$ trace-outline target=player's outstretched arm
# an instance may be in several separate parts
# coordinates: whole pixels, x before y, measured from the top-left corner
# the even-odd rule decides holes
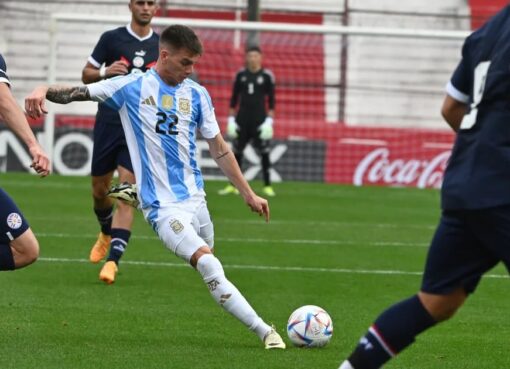
[[[67,104],[73,101],[87,101],[91,100],[87,86],[78,86],[74,87],[53,85],[51,86],[40,86],[33,90],[29,96],[25,98],[25,109],[28,115],[33,118],[39,118],[48,112],[45,105],[45,100],[47,99],[52,102],[60,104]]]
[[[256,195],[244,177],[232,152],[220,133],[212,139],[208,139],[209,149],[212,156],[222,171],[228,178],[233,185],[238,189],[245,202],[253,212],[265,217],[266,222],[269,222],[270,214],[269,205],[267,200]]]
[[[4,83],[0,83],[0,114],[7,125],[27,146],[32,157],[32,163],[31,165],[37,173],[44,177],[49,174],[51,168],[49,159],[37,141],[21,109],[15,100],[8,86]]]

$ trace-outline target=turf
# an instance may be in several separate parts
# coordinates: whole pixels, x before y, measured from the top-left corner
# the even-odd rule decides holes
[[[319,305],[329,312],[335,322],[332,342],[324,349],[300,349],[291,347],[285,351],[266,351],[256,337],[214,303],[198,274],[166,249],[138,213],[131,238],[116,284],[108,286],[97,280],[100,266],[87,263],[87,256],[98,230],[91,208],[89,178],[53,176],[43,179],[24,174],[0,174],[0,185],[14,197],[28,219],[41,244],[41,259],[30,267],[13,272],[0,272],[0,310],[0,368],[84,368],[229,368],[258,369],[337,368],[378,313],[390,304],[414,293],[419,287],[428,244],[438,218],[439,192],[432,190],[346,186],[304,183],[286,183],[274,185],[278,196],[270,200],[272,220],[268,225],[250,211],[236,195],[222,197],[215,194],[224,182],[207,182],[208,201],[215,225],[217,255],[224,264],[227,275],[239,288],[264,319],[275,324],[283,336],[288,315],[297,307],[307,304]],[[478,291],[452,320],[420,336],[416,344],[386,367],[429,369],[509,368],[508,342],[510,301],[506,273],[500,265],[483,279]],[[255,189],[261,189],[260,183],[253,183]]]

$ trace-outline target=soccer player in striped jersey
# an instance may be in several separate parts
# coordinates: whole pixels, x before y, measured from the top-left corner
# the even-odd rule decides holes
[[[255,194],[243,176],[233,154],[221,135],[210,97],[205,88],[187,78],[191,75],[194,66],[202,54],[202,46],[196,34],[188,27],[175,25],[167,28],[161,33],[159,56],[156,66],[144,74],[122,76],[80,87],[42,86],[35,89],[25,102],[27,112],[32,116],[41,116],[45,111],[45,99],[58,103],[89,100],[100,101],[119,111],[126,137],[137,183],[140,206],[145,218],[170,250],[193,266],[201,275],[215,301],[259,336],[267,349],[285,348],[285,344],[277,332],[261,319],[239,291],[226,277],[221,263],[212,253],[214,246],[214,230],[205,199],[204,183],[197,161],[197,129],[207,141],[211,155],[224,173],[237,188],[250,209],[269,220],[269,202]]]
[[[27,221],[11,197],[0,188],[0,271],[19,269],[33,263],[39,255],[39,244]],[[3,57],[0,53],[0,121],[5,123],[27,146],[32,159],[31,167],[43,177],[49,174],[50,168],[50,162],[47,156],[37,141],[22,111],[16,102],[10,90],[10,81],[7,75],[7,67]]]
[[[110,248],[106,263],[102,267],[98,278],[107,283],[113,283],[116,269],[129,241],[133,217],[133,209],[118,201],[115,211],[111,199],[106,196],[116,169],[119,175],[119,181],[133,183],[135,180],[124,133],[118,112],[105,104],[99,103],[94,129],[94,146],[91,165],[93,208],[101,229],[98,237],[90,252],[90,262],[97,263],[104,259]],[[159,36],[151,29],[151,21],[158,8],[156,1],[130,0],[131,22],[127,25],[103,33],[89,58],[82,72],[82,81],[87,84],[120,75],[142,73],[149,69],[155,64],[158,57],[158,48]]]

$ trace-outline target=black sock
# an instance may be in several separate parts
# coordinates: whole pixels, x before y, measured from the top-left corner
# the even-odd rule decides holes
[[[9,244],[0,244],[0,270],[4,271],[9,270],[14,270],[15,268],[15,264],[12,252],[12,250]]]
[[[405,348],[414,342],[416,336],[435,324],[436,322],[424,307],[416,294],[415,296],[394,305],[381,314],[366,334],[348,359],[355,369],[377,369]]]
[[[118,264],[128,244],[131,233],[129,230],[125,229],[115,228],[111,228],[111,235],[112,239],[111,241],[109,255],[106,261],[113,261]]]
[[[239,166],[241,169],[242,170],[243,153],[243,152],[239,153],[236,153],[234,154],[237,162]]]
[[[94,211],[101,228],[101,232],[106,235],[110,235],[111,233],[111,228],[113,213],[113,206],[105,209],[98,209],[94,208]]]
[[[261,155],[261,159],[262,169],[263,179],[265,186],[269,186],[271,185],[270,178],[270,162],[269,153],[264,153]]]

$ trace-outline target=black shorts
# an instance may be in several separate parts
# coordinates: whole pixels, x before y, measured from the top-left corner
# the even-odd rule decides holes
[[[460,287],[464,288],[467,293],[474,292],[483,274],[502,261],[510,273],[510,205],[493,208],[472,210],[444,210],[429,250],[422,285],[422,291],[435,294],[446,294]]]
[[[13,240],[17,238],[25,232],[29,227],[29,225],[25,218],[13,200],[5,191],[0,188],[0,244],[9,244]]]
[[[108,124],[96,122],[94,129],[94,142],[91,172],[92,176],[102,176],[115,170],[119,165],[133,172],[132,164],[130,158],[125,136],[122,126],[117,124]]]
[[[240,128],[238,132],[238,136],[233,142],[233,148],[235,153],[242,153],[246,147],[250,142],[259,155],[271,152],[270,151],[270,140],[263,140],[259,138],[260,133],[259,130],[260,124],[251,123],[245,124],[240,125]]]

